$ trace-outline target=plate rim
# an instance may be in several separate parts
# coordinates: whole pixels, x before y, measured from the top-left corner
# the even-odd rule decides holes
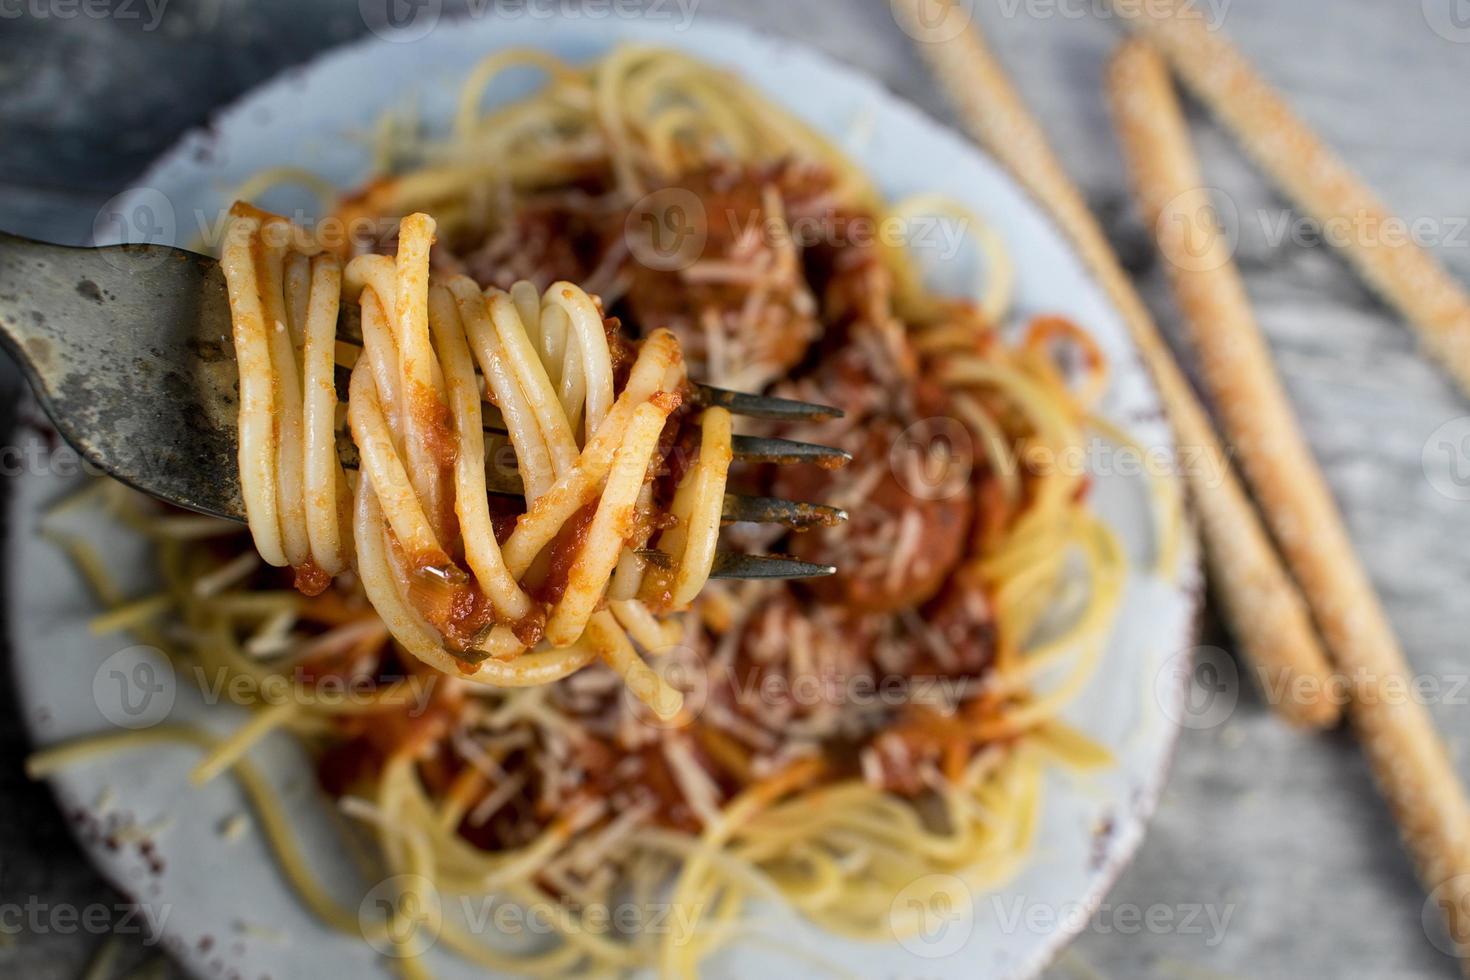
[[[1184,728],[1177,721],[1191,678],[1183,671],[1179,682],[1170,691],[1157,762],[1127,805],[1125,832],[1110,835],[1103,859],[1091,868],[1092,884],[1076,902],[1086,915],[1064,918],[1026,960],[1015,963],[1007,978],[1025,980],[1039,975],[1090,923],[1091,917],[1136,856],[1158,808]],[[703,33],[741,35],[764,47],[794,49],[813,66],[886,103],[886,109],[912,116],[994,168],[1074,257],[1083,276],[1096,288],[1102,305],[1127,328],[1121,313],[1046,205],[986,150],[942,118],[935,117],[872,74],[798,38],[730,18],[705,14],[693,30]],[[154,187],[160,175],[186,157],[211,150],[258,101],[311,75],[330,70],[333,64],[359,58],[394,42],[369,30],[361,36],[321,50],[258,81],[233,98],[210,109],[202,122],[183,131],[139,173],[114,200]],[[1173,585],[1187,600],[1182,632],[1170,649],[1191,650],[1199,645],[1206,603],[1203,556],[1192,505],[1177,472],[1167,477],[1180,491],[1181,552]],[[12,651],[9,673],[18,705],[27,706],[27,686],[22,675],[17,624],[25,614],[18,606],[15,574],[21,546],[20,521],[31,513],[20,509],[20,495],[10,485],[2,502],[7,531],[4,553],[6,632]],[[76,821],[66,818],[68,832],[97,873],[132,902],[137,892],[97,856],[95,842],[86,841]],[[1127,345],[1152,401],[1162,413],[1163,399],[1138,347],[1130,333]],[[183,937],[164,928],[160,945],[192,972],[198,972]],[[22,725],[33,751],[46,744],[31,711],[22,710]],[[456,14],[442,16],[439,27],[452,30],[457,22],[497,19]],[[575,19],[558,16],[547,21],[546,31],[576,30]],[[65,817],[59,777],[49,777],[46,784]],[[1177,463],[1178,445],[1171,425],[1166,448]],[[23,387],[18,409],[35,396]],[[676,48],[678,33],[671,33],[669,43]],[[1001,885],[991,893],[1004,894],[1009,886]],[[25,416],[17,410],[17,427]]]

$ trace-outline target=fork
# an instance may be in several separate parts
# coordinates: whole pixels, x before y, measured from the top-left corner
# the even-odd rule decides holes
[[[117,480],[178,507],[238,522],[246,521],[237,465],[238,380],[225,278],[215,258],[158,244],[128,244],[91,248],[59,246],[0,232],[0,343],[17,359],[54,427],[87,461]],[[840,523],[847,515],[836,507],[731,493],[724,500],[724,521],[774,523],[797,529]],[[695,385],[695,400],[752,418],[809,421],[840,417],[840,410],[826,406]],[[833,575],[837,569],[784,556],[718,553],[710,577],[733,579],[793,579]],[[782,464],[805,462],[838,467],[851,459],[843,450],[784,439],[735,436],[733,449],[737,459]],[[491,492],[520,494],[519,477],[513,470],[488,473]],[[351,441],[339,439],[345,465],[353,466]],[[645,550],[639,553],[658,564],[660,552]]]

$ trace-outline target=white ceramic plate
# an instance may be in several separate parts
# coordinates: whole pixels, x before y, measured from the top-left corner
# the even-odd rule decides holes
[[[490,18],[439,29],[409,45],[373,39],[336,51],[257,90],[163,156],[121,207],[126,215],[139,203],[182,245],[193,241],[223,214],[230,188],[255,171],[282,163],[310,168],[343,187],[367,177],[367,150],[342,134],[363,134],[384,109],[414,99],[425,121],[446,121],[461,79],[478,58],[507,45],[536,45],[578,62],[622,39],[654,40],[731,67],[845,146],[891,197],[936,191],[966,202],[1003,235],[1016,260],[1018,315],[1059,312],[1093,331],[1116,370],[1103,411],[1148,448],[1171,451],[1158,400],[1117,317],[1061,237],[1026,196],[973,146],[890,95],[869,79],[795,44],[708,21],[681,32],[642,22],[500,21]],[[1184,673],[1170,668],[1191,645],[1200,586],[1195,547],[1187,540],[1170,582],[1147,572],[1154,538],[1140,480],[1115,471],[1097,475],[1097,504],[1136,561],[1107,658],[1067,718],[1116,753],[1117,768],[1082,778],[1057,772],[1048,778],[1037,847],[1017,877],[998,894],[975,896],[973,912],[958,911],[927,936],[904,943],[857,943],[836,939],[784,912],[764,912],[784,939],[861,976],[1023,977],[1033,975],[1076,932],[1134,851],[1161,787],[1175,736]],[[58,798],[99,868],[159,922],[167,946],[200,976],[355,978],[386,974],[384,963],[363,942],[319,926],[290,892],[257,829],[227,841],[221,825],[249,807],[230,779],[196,790],[186,784],[192,750],[161,747],[121,754],[65,772],[53,781]],[[96,606],[75,571],[36,531],[42,508],[75,482],[51,475],[21,477],[13,493],[9,555],[12,645],[27,724],[38,745],[156,719],[163,714],[223,730],[240,722],[234,708],[207,707],[193,683],[117,636],[90,636],[86,623]],[[364,891],[301,750],[284,736],[271,739],[253,754],[283,797],[318,871],[350,906]],[[149,577],[140,544],[98,525],[95,534],[132,595],[146,591]],[[715,975],[794,969],[755,945],[739,945],[718,957]],[[149,844],[106,842],[108,820],[150,827]],[[470,976],[474,971],[437,949],[430,964],[438,976]],[[264,202],[289,209],[301,202]]]

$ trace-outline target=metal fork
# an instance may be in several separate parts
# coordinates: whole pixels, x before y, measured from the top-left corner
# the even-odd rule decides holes
[[[246,520],[237,467],[238,382],[225,280],[217,260],[185,250],[152,244],[80,248],[47,244],[0,232],[0,342],[21,364],[41,404],[58,431],[86,460],[121,482],[180,507],[234,521]],[[778,499],[729,494],[725,503],[725,520],[775,523],[797,528],[836,523],[847,518],[839,509]],[[824,406],[697,386],[697,399],[749,417],[811,421],[839,417],[840,410]],[[712,578],[807,578],[833,574],[836,568],[780,556],[719,553]],[[753,461],[841,465],[851,458],[842,450],[785,440],[738,436],[734,447],[737,457]],[[516,474],[490,472],[493,490],[519,493]]]

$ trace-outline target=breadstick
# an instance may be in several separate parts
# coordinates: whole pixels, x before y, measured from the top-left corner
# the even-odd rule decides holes
[[[1410,237],[1407,225],[1393,214],[1307,126],[1223,35],[1208,29],[1201,18],[1174,0],[1114,0],[1114,8],[1156,44],[1188,87],[1233,131],[1250,155],[1296,206],[1313,219],[1366,281],[1413,326],[1423,345],[1441,362],[1464,391],[1470,394],[1470,296],[1433,256]]]
[[[1350,714],[1427,887],[1445,886],[1451,936],[1470,936],[1470,807],[1427,710],[1412,698],[1411,674],[1369,579],[1356,557],[1330,493],[1297,426],[1290,403],[1274,371],[1225,236],[1215,220],[1164,60],[1146,41],[1134,39],[1121,46],[1109,69],[1108,89],[1143,217],[1156,230],[1173,287],[1199,355],[1204,380],[1274,534],[1338,665],[1354,684]]]
[[[894,9],[954,103],[968,131],[1043,204],[1070,239],[1119,312],[1151,372],[1171,420],[1181,450],[1195,450],[1213,465],[1184,467],[1201,524],[1212,579],[1232,629],[1267,692],[1301,692],[1304,696],[1270,697],[1274,709],[1297,725],[1323,727],[1337,723],[1341,706],[1329,696],[1332,673],[1296,587],[1287,576],[1258,517],[1234,473],[1207,416],[1079,191],[1065,174],[1041,131],[975,28],[957,33],[933,30],[932,25],[943,22],[943,0],[894,0]]]

